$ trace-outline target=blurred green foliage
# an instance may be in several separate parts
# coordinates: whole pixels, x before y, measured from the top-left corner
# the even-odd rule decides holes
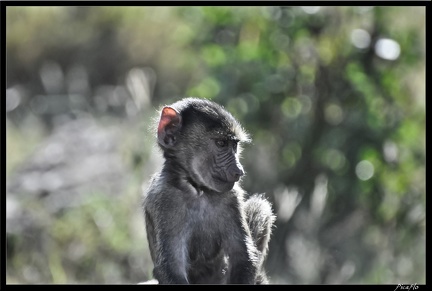
[[[122,133],[121,155],[130,176],[123,194],[113,197],[97,192],[87,193],[82,204],[54,214],[46,212],[36,197],[21,193],[21,204],[46,220],[38,237],[28,233],[7,232],[7,283],[56,283],[135,283],[150,278],[152,265],[148,253],[143,220],[139,212],[140,186],[156,168],[151,147],[154,137],[149,131],[159,106],[186,96],[209,98],[223,105],[237,117],[252,136],[254,143],[245,147],[242,160],[247,173],[242,185],[249,192],[266,192],[279,218],[271,240],[267,269],[273,283],[386,283],[425,283],[425,7],[307,7],[6,7],[7,85],[7,180],[11,180],[37,143],[49,135],[61,117],[93,116],[103,125],[116,125]],[[156,76],[149,101],[140,107],[128,81],[133,68],[147,68],[147,76]],[[54,73],[45,81],[44,68]],[[80,76],[74,84],[74,71]]]

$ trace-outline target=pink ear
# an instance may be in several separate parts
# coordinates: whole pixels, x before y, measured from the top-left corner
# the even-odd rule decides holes
[[[175,133],[179,130],[181,123],[181,116],[176,110],[171,107],[166,106],[162,110],[161,116],[158,127],[158,139],[161,144],[165,146],[172,146],[175,140]]]

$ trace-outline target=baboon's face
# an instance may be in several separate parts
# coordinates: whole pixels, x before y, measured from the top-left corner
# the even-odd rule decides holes
[[[199,145],[195,147],[196,151],[191,153],[191,163],[190,168],[192,178],[196,184],[204,186],[217,192],[225,192],[231,190],[236,182],[244,175],[243,168],[239,161],[238,154],[238,140],[228,135],[224,136],[205,133],[203,140],[199,140]]]

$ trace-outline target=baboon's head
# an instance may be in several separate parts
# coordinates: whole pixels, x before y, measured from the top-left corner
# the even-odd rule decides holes
[[[231,190],[236,182],[245,174],[239,160],[240,144],[249,140],[247,133],[243,130],[239,122],[221,106],[213,102],[204,99],[190,98],[185,98],[169,106],[162,107],[157,136],[159,145],[163,149],[165,158],[174,160],[185,173],[191,184],[198,188],[203,187],[218,192],[223,192]]]

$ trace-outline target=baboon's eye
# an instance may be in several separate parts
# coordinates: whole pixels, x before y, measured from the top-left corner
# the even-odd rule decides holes
[[[229,143],[225,140],[216,140],[215,142],[218,147],[223,148],[221,147],[226,147],[228,144]]]

